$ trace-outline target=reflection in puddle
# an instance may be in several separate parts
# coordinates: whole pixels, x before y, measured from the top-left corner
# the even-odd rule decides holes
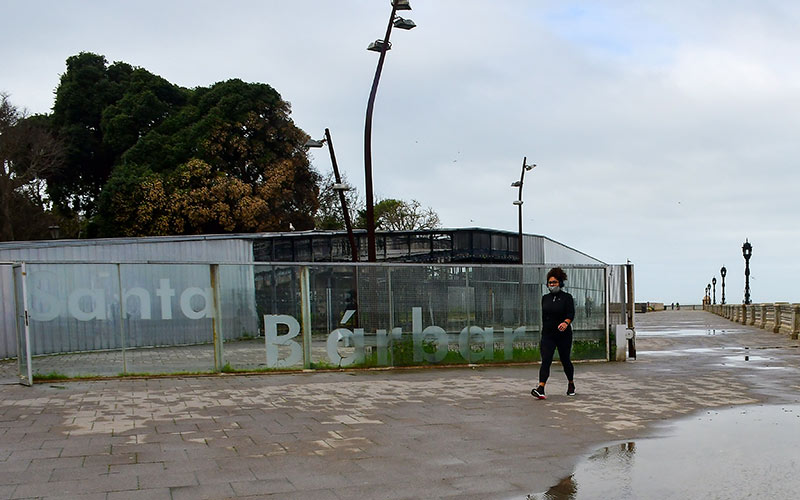
[[[650,356],[658,355],[671,356],[682,356],[688,353],[691,354],[709,354],[724,351],[724,348],[720,348],[716,349],[712,348],[689,348],[691,349],[671,350],[649,351],[644,351],[642,350],[636,351],[640,354],[646,354]]]
[[[785,406],[749,406],[704,412],[696,417],[679,421],[669,432],[675,432],[667,437],[653,438],[618,444],[601,449],[579,465],[573,475],[563,480],[546,492],[527,496],[531,500],[565,500],[599,498],[794,498],[800,489],[800,464],[797,453],[800,442],[800,405]]]
[[[636,333],[637,337],[684,337],[705,336],[724,335],[741,333],[745,330],[733,329],[718,329],[708,328],[686,329],[666,329],[648,330],[643,328],[641,329],[637,329]]]

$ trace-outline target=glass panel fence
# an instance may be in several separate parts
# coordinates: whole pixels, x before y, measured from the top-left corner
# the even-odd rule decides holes
[[[538,361],[541,324],[541,305],[546,267],[503,265],[478,266],[332,263],[305,265],[289,263],[222,264],[28,264],[27,290],[31,321],[29,346],[34,376],[61,375],[72,376],[323,368],[517,362]],[[606,359],[605,267],[564,267],[569,275],[567,291],[574,296],[576,307],[573,354],[574,359]]]

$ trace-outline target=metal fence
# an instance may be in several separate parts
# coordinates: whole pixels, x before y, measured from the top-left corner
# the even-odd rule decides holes
[[[541,324],[541,297],[545,292],[544,279],[549,266],[310,263],[199,264],[195,263],[28,263],[13,265],[17,341],[21,380],[28,383],[33,376],[100,376],[126,374],[322,368],[350,366],[416,366],[440,363],[457,364],[538,361]],[[573,355],[575,359],[608,359],[608,325],[616,321],[609,312],[625,306],[607,299],[617,296],[618,277],[606,266],[563,266],[568,274],[567,291],[574,296],[576,308]]]

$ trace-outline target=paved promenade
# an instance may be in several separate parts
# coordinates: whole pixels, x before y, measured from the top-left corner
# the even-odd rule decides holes
[[[604,444],[658,434],[670,420],[707,409],[762,403],[800,403],[800,343],[783,335],[738,325],[703,311],[667,311],[637,316],[639,359],[623,363],[585,363],[576,365],[577,397],[566,397],[563,373],[555,366],[546,401],[535,401],[529,394],[539,366],[242,376],[228,375],[210,377],[44,383],[31,387],[0,385],[0,498],[127,499],[275,498],[286,499],[523,498],[545,490],[571,474],[577,461]]]

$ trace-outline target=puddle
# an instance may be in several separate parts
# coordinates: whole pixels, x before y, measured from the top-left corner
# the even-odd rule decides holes
[[[637,328],[636,333],[637,337],[687,337],[706,336],[727,335],[741,333],[745,330],[731,329],[707,329],[703,328],[689,329],[666,329],[648,330],[644,328],[640,329]]]
[[[800,405],[746,406],[705,412],[689,419],[680,420],[666,430],[670,435],[616,444],[597,451],[577,466],[575,473],[544,493],[526,496],[528,500],[564,500],[606,498],[623,499],[658,498],[794,498],[800,490],[800,462],[797,451],[800,446]]]
[[[711,354],[725,349],[723,348],[692,348],[688,349],[674,350],[646,351],[639,350],[636,352],[640,355],[656,356],[660,355],[667,356],[682,356],[687,354]]]

